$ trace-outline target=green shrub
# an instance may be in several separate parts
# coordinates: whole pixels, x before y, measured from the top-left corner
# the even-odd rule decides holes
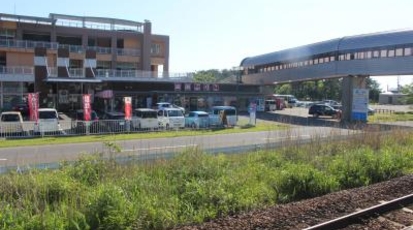
[[[334,178],[322,172],[307,164],[295,164],[287,163],[282,169],[279,173],[279,177],[276,186],[278,193],[278,197],[279,201],[284,202],[309,198],[322,195],[334,191],[338,189],[339,185]]]

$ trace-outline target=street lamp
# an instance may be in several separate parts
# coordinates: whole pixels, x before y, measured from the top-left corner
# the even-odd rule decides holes
[[[239,84],[242,83],[242,72],[244,68],[241,66],[236,66],[232,68],[232,69],[235,74],[236,80],[235,78],[236,84],[236,98],[238,110],[239,108]]]

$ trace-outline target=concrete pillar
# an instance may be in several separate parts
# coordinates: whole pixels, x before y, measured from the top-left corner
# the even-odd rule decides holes
[[[142,70],[147,71],[151,71],[151,51],[152,41],[151,27],[151,23],[149,20],[145,20],[144,25],[144,30],[142,46],[142,53],[141,60]]]
[[[355,76],[349,75],[350,76],[343,77],[342,86],[342,121],[345,122],[351,122],[352,120],[353,97],[353,89],[359,88],[360,89],[365,89],[366,87],[366,80],[368,76],[362,75]]]
[[[34,76],[35,80],[34,87],[34,92],[39,92],[39,98],[45,98],[48,91],[47,85],[46,85],[45,81],[48,76],[46,64],[47,54],[47,49],[43,47],[35,47],[34,52],[35,56],[34,57]]]

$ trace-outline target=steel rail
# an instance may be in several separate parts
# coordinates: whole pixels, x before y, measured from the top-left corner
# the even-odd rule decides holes
[[[324,230],[324,229],[328,230],[342,228],[351,224],[358,222],[362,219],[375,215],[398,209],[405,205],[413,203],[413,193],[408,195],[404,196],[384,203],[367,208],[347,215],[322,223],[303,229],[306,230]]]

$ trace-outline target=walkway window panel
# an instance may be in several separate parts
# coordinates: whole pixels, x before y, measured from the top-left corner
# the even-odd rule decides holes
[[[393,49],[389,50],[388,51],[388,57],[394,57],[395,55],[395,50]]]
[[[365,58],[367,59],[371,59],[372,57],[372,51],[366,51],[365,54]]]
[[[412,48],[411,47],[407,47],[405,48],[404,49],[404,56],[411,56],[412,54]]]
[[[398,57],[403,56],[403,48],[397,48],[395,52],[395,55]]]
[[[387,57],[387,50],[381,50],[380,53],[380,57],[383,58]]]
[[[376,51],[373,51],[373,58],[379,58],[380,56],[380,52],[378,50],[374,50]]]

